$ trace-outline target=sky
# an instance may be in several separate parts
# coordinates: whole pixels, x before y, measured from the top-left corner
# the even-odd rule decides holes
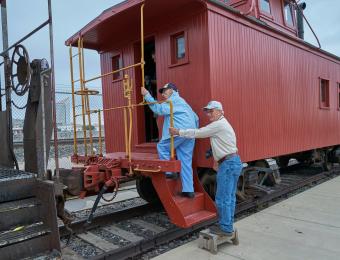
[[[69,49],[64,44],[65,40],[71,36],[103,11],[111,6],[122,1],[119,0],[52,0],[53,23],[54,37],[56,89],[62,91],[70,90]],[[313,0],[305,0],[307,6],[305,14],[320,40],[322,48],[327,51],[340,56],[340,0],[325,0],[321,1]],[[7,0],[9,43],[11,45],[45,21],[48,17],[47,6],[47,0]],[[46,27],[23,43],[28,50],[31,60],[38,58],[47,58],[49,61],[49,48],[48,27]],[[87,74],[86,78],[97,76],[100,72],[99,55],[94,51],[87,51],[85,54],[85,61]],[[305,40],[315,45],[317,44],[309,29],[305,28]],[[96,81],[92,87],[100,89],[100,81]],[[2,49],[2,42],[0,39],[0,49]]]

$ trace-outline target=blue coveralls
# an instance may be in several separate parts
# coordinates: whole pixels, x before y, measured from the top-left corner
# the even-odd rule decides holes
[[[174,138],[174,147],[176,151],[177,158],[181,161],[181,170],[182,192],[193,192],[194,190],[193,186],[192,159],[195,140],[193,139],[188,139],[178,136]],[[168,100],[172,101],[173,105],[174,123],[174,127],[178,129],[198,128],[198,117],[191,107],[187,104],[185,100],[179,96],[178,92],[174,91]],[[164,120],[162,133],[162,137],[157,146],[158,153],[160,159],[166,160],[170,160],[170,135],[169,131],[170,123],[170,107],[169,103],[163,103],[161,104],[157,104],[149,105],[150,108],[155,114],[164,116]],[[149,93],[145,97],[146,102],[157,102]]]

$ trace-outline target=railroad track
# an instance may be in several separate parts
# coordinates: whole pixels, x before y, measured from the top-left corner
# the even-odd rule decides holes
[[[115,210],[108,214],[100,214],[95,218],[93,223],[85,230],[84,226],[86,219],[78,219],[71,227],[75,233],[66,246],[67,239],[65,227],[60,226],[61,239],[64,246],[63,253],[64,259],[79,259],[83,258],[100,259],[124,259],[139,256],[144,253],[179,238],[197,233],[200,230],[216,222],[216,219],[185,229],[178,228],[171,223],[162,209],[153,207],[139,199],[139,205],[136,206],[132,205]],[[287,197],[302,191],[316,184],[327,180],[336,176],[340,175],[340,166],[329,172],[323,172],[317,168],[306,168],[299,165],[295,165],[281,171],[281,183],[275,186],[269,194],[258,198],[254,198],[238,204],[236,211],[237,217],[251,213],[265,207],[269,204]]]

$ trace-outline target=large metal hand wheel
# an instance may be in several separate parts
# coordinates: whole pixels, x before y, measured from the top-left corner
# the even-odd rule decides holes
[[[23,45],[17,45],[14,50],[12,55],[11,64],[11,74],[12,88],[15,93],[19,96],[23,96],[27,91],[30,83],[31,77],[31,70],[29,57],[28,53],[26,49]]]

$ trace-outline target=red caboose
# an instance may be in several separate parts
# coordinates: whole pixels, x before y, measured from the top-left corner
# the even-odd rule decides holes
[[[174,0],[170,1],[148,0],[128,0],[105,11],[68,40],[65,44],[76,46],[82,38],[84,48],[96,50],[100,53],[102,74],[108,74],[102,80],[106,152],[111,153],[125,151],[124,128],[119,122],[124,122],[124,114],[109,109],[126,105],[124,95],[123,80],[125,73],[136,82],[132,91],[131,102],[135,104],[142,102],[139,88],[143,83],[145,77],[151,91],[157,94],[157,88],[168,82],[173,82],[179,87],[180,93],[198,114],[200,118],[200,126],[208,123],[201,109],[209,100],[218,100],[222,102],[226,116],[233,126],[238,138],[239,152],[243,161],[251,165],[267,166],[265,159],[276,158],[279,164],[285,166],[292,157],[302,161],[318,161],[328,166],[333,162],[339,162],[338,148],[340,141],[340,58],[304,42],[298,36],[297,15],[301,12],[294,0],[232,0],[228,1],[208,0]],[[149,153],[156,153],[156,143],[160,135],[161,125],[145,107],[137,107],[132,117],[134,128],[138,130],[133,132],[131,142],[132,152]],[[205,158],[205,152],[209,147],[208,140],[199,140],[196,144],[194,160],[200,175],[211,174],[212,160]],[[137,64],[145,59],[144,76],[139,66],[134,66],[121,72],[109,73],[132,64]],[[145,4],[143,15],[144,42],[141,42],[140,16],[141,4]],[[140,47],[142,43],[144,50],[144,58]]]

